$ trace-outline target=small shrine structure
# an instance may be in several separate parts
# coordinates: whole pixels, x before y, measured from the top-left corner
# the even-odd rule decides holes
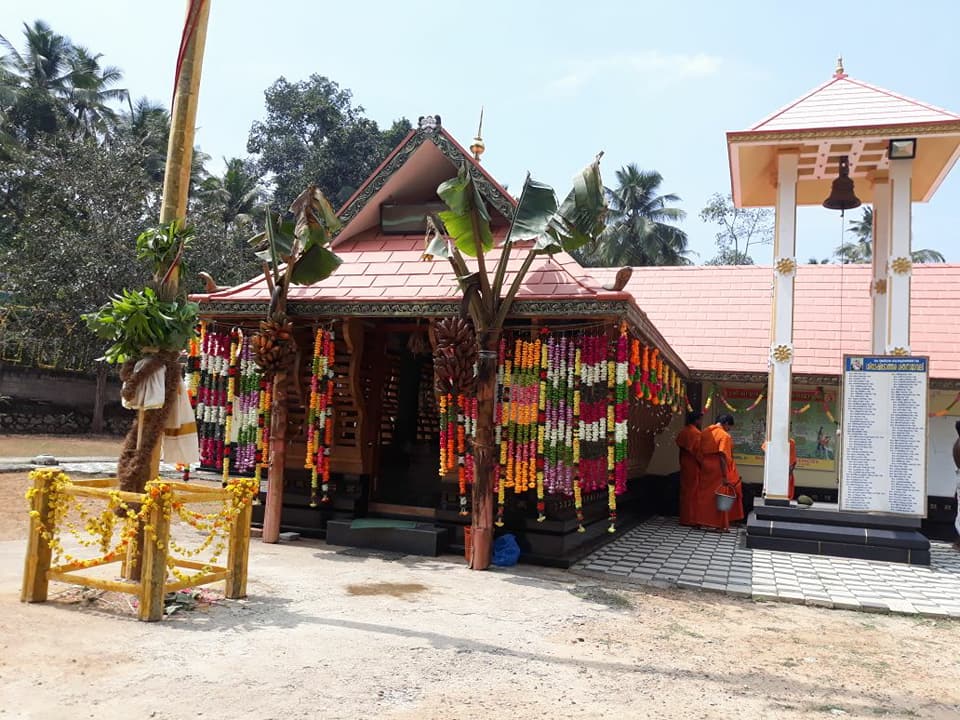
[[[435,393],[433,363],[437,321],[460,315],[462,294],[448,262],[424,262],[425,216],[442,208],[436,188],[465,165],[489,210],[495,246],[504,240],[517,203],[441,125],[439,117],[426,115],[337,213],[345,224],[331,246],[343,262],[330,278],[308,286],[291,286],[287,307],[301,355],[286,402],[288,418],[282,525],[287,529],[323,535],[336,544],[377,544],[391,534],[399,549],[432,552],[444,542],[457,547],[470,520],[467,508],[472,461],[469,445],[472,409],[465,399]],[[617,504],[630,499],[628,479],[642,477],[655,448],[655,436],[685,409],[687,367],[623,288],[629,272],[602,285],[565,252],[537,257],[526,275],[507,322],[500,352],[498,525],[517,536],[528,559],[566,563],[583,544],[616,530]],[[198,296],[208,344],[197,349],[193,367],[202,396],[213,401],[197,409],[205,465],[225,470],[245,461],[240,471],[262,466],[262,434],[249,413],[239,412],[241,448],[223,453],[237,438],[225,437],[223,406],[252,408],[259,400],[232,401],[221,391],[203,392],[204,384],[225,383],[223,372],[214,378],[208,367],[244,363],[243,338],[255,331],[270,302],[270,288],[262,275],[235,287]],[[506,269],[506,288],[522,265],[525,252],[514,252]],[[238,381],[237,388],[255,388],[253,378]],[[500,254],[496,247],[486,258],[492,268]]]

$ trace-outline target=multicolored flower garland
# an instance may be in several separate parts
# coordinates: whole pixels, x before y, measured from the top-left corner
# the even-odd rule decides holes
[[[218,470],[223,469],[223,453],[226,438],[227,388],[230,359],[230,331],[215,327],[208,327],[202,339],[199,378],[197,382],[197,394],[196,415],[198,427],[201,466]]]
[[[230,477],[231,462],[230,464],[233,417],[236,397],[235,396],[237,369],[237,359],[239,347],[240,335],[238,328],[230,330],[229,361],[227,375],[227,384],[225,408],[226,414],[224,425],[224,438],[221,461],[222,471],[222,481],[225,487]]]
[[[475,468],[472,446],[468,446],[468,440],[472,441],[476,435],[477,400],[463,395],[443,394],[438,398],[440,421],[440,455],[439,474],[442,479],[456,467],[457,472],[460,516],[467,516],[467,487],[474,482]]]
[[[253,471],[256,463],[257,437],[260,409],[260,371],[253,358],[250,334],[243,332],[238,355],[238,383],[235,404],[234,421],[237,426],[237,439],[236,454],[233,460],[234,473],[245,474]]]
[[[332,330],[316,329],[314,341],[310,390],[310,397],[307,420],[307,446],[305,460],[305,468],[311,470],[311,507],[329,503],[330,459],[330,447],[333,442],[333,406],[335,347],[335,336]]]

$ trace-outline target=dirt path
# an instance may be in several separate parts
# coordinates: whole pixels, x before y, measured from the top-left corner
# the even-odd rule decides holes
[[[24,475],[0,474],[0,575],[0,719],[120,718],[345,719],[376,717],[390,720],[572,718],[960,718],[960,623],[743,601],[718,595],[680,591],[638,591],[602,585],[561,571],[523,567],[480,573],[468,572],[459,558],[426,559],[372,554],[305,541],[272,546],[252,541],[249,599],[176,614],[157,625],[137,623],[124,595],[102,598],[54,583],[48,604],[24,605],[18,602],[25,534]]]
[[[115,457],[119,455],[123,439],[109,436],[62,436],[40,435],[18,435],[0,434],[0,458],[11,457],[32,457],[42,454],[49,454],[59,457],[81,457],[85,456],[102,457]]]

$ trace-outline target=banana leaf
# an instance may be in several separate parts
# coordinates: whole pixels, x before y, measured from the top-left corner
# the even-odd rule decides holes
[[[475,257],[479,251],[485,253],[492,249],[493,245],[489,213],[467,169],[466,164],[462,164],[457,176],[441,184],[438,188],[438,194],[449,209],[437,214],[459,250],[468,256]]]

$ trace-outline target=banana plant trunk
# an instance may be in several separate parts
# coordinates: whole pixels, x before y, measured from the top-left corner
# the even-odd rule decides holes
[[[287,386],[287,371],[281,370],[275,374],[273,382],[270,435],[270,453],[268,471],[268,484],[266,496],[262,534],[262,541],[266,543],[277,543],[279,539],[283,499],[283,492],[287,423],[288,419]]]
[[[470,568],[474,570],[484,570],[490,567],[493,541],[493,492],[495,473],[498,467],[494,443],[495,399],[497,380],[497,335],[490,333],[483,339],[478,357],[477,394],[477,426],[474,447],[477,464],[477,471],[472,491],[471,552]]]

